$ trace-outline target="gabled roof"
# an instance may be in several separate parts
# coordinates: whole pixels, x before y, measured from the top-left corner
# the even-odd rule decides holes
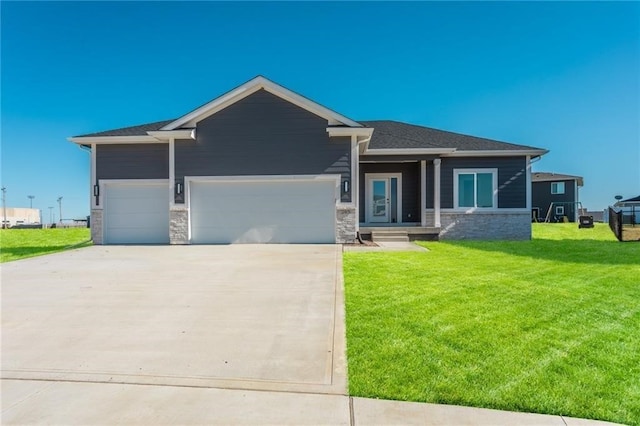
[[[571,180],[575,180],[578,182],[578,186],[583,186],[583,177],[579,176],[569,175],[556,173],[544,172],[532,172],[532,182],[556,181]]]
[[[306,110],[328,120],[329,125],[344,125],[350,127],[362,127],[362,125],[305,97],[294,92],[262,76],[258,76],[200,107],[177,119],[163,126],[160,130],[174,130],[180,128],[191,128],[195,127],[195,123],[260,90],[264,90]]]
[[[327,130],[331,136],[356,135],[359,142],[364,142],[363,148],[366,155],[431,154],[447,156],[491,156],[528,155],[534,157],[545,154],[547,150],[445,131],[396,121],[383,120],[356,122],[279,85],[262,76],[258,76],[179,118],[81,135],[69,138],[73,142],[80,144],[97,143],[153,143],[180,137],[195,139],[195,128],[197,122],[260,90],[265,90],[283,99],[326,119],[328,125]]]
[[[368,147],[369,150],[384,149],[402,150],[407,149],[415,150],[420,149],[452,149],[456,151],[473,151],[477,152],[492,151],[517,151],[530,152],[540,151],[536,155],[541,155],[547,151],[538,148],[493,140],[485,138],[477,137],[416,125],[395,121],[381,120],[361,121],[364,126],[374,128],[374,132]]]

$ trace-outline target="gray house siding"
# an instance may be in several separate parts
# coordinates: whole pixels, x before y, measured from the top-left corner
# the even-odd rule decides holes
[[[498,168],[498,208],[526,208],[526,157],[512,157],[508,158],[492,157],[458,158],[449,158],[443,157],[441,165],[441,193],[442,197],[441,208],[454,208],[453,173],[454,169],[468,168]]]
[[[365,213],[366,173],[402,173],[402,222],[410,223],[413,222],[420,222],[420,162],[412,162],[410,163],[366,163],[360,164],[359,191],[359,218],[360,222],[366,222]]]
[[[169,153],[168,144],[157,143],[159,144],[118,144],[100,145],[96,146],[96,179],[167,179],[169,176]]]
[[[532,208],[539,208],[539,219],[544,220],[547,214],[549,207],[552,202],[562,202],[573,203],[576,201],[575,184],[575,180],[558,180],[553,182],[565,182],[565,194],[551,194],[551,187],[552,181],[548,181],[532,182]],[[568,204],[563,206],[565,211],[564,215],[572,222],[575,220],[575,205],[571,204]],[[551,220],[555,219],[555,212],[551,211]]]
[[[434,208],[434,165],[431,163],[427,163],[426,176],[426,209],[430,209]]]
[[[351,145],[349,137],[329,138],[327,131],[327,121],[264,90],[259,91],[197,123],[196,140],[179,140],[175,142],[175,169],[176,183],[182,183],[185,176],[220,176],[341,174],[343,182],[350,179],[351,159]],[[342,201],[351,202],[350,189],[341,195]],[[181,197],[176,196],[176,202],[183,202]]]

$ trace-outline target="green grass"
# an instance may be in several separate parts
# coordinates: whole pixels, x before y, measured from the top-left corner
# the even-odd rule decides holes
[[[576,224],[534,224],[532,241],[512,242],[421,242],[430,252],[376,252],[344,253],[349,379],[350,393],[355,396],[440,403],[573,416],[640,425],[640,243],[618,243],[606,224],[597,224],[595,228],[578,230]]]
[[[86,228],[65,228],[61,229],[0,229],[0,263],[35,256],[53,253],[65,250],[71,247],[82,247],[90,245],[90,230]]]

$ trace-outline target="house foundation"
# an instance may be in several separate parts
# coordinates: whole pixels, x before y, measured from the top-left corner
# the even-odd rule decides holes
[[[475,212],[471,213],[455,212],[449,212],[441,211],[441,231],[439,237],[442,240],[527,240],[531,239],[531,218],[529,212],[511,212],[507,213],[497,212]]]

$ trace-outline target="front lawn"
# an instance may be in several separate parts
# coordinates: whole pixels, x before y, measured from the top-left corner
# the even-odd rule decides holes
[[[534,224],[534,240],[521,242],[421,242],[430,252],[352,252],[344,254],[347,325],[347,341],[350,394],[356,396],[440,403],[573,416],[640,425],[640,243],[618,243],[606,224],[597,224],[594,229],[578,229],[576,224]]]
[[[60,229],[0,229],[0,262],[6,262],[28,257],[57,252],[73,247],[82,247],[90,245],[90,230],[87,228],[62,228]]]

